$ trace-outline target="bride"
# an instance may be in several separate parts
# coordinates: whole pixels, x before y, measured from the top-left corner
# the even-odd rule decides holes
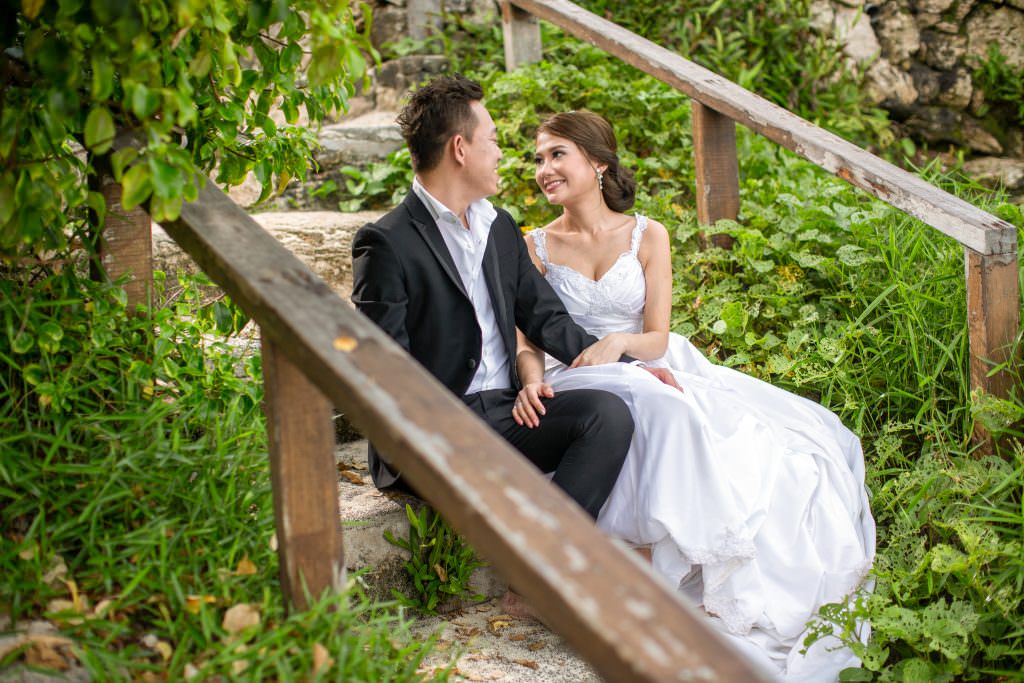
[[[859,441],[832,413],[816,403],[707,360],[687,339],[669,332],[672,281],[668,232],[663,225],[642,215],[624,214],[634,204],[635,184],[630,170],[620,167],[612,127],[597,114],[581,111],[556,114],[541,125],[536,140],[536,180],[549,202],[562,207],[561,216],[526,237],[532,259],[578,323],[600,339],[567,367],[538,351],[520,335],[517,364],[523,386],[512,414],[517,423],[535,427],[544,416],[544,401],[557,391],[587,387],[612,391],[627,401],[637,427],[620,476],[598,519],[598,527],[636,547],[650,559],[654,571],[704,608],[714,625],[755,662],[789,681],[835,681],[841,668],[859,665],[855,656],[834,639],[823,639],[802,654],[807,623],[822,604],[846,600],[863,582],[874,557],[875,530],[864,485],[864,465]],[[664,384],[642,368],[615,362],[624,354],[672,372],[682,391]]]

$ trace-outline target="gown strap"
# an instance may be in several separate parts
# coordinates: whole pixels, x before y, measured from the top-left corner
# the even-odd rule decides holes
[[[533,240],[536,254],[538,258],[544,266],[546,270],[550,265],[546,248],[546,231],[542,228],[538,228],[529,233]]]
[[[643,232],[647,229],[647,216],[638,214],[636,216],[636,223],[631,236],[630,250],[633,256],[637,255]]]

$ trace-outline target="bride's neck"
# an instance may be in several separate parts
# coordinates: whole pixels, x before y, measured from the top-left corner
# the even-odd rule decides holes
[[[612,227],[615,222],[615,212],[612,211],[601,201],[598,205],[586,207],[576,206],[571,207],[567,206],[563,207],[562,222],[562,228],[569,232],[575,232],[596,234]]]

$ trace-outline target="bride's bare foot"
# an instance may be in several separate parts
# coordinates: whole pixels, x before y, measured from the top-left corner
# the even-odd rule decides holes
[[[507,614],[514,617],[521,618],[529,617],[539,620],[539,616],[525,600],[523,597],[509,589],[502,597],[499,604],[502,611]]]

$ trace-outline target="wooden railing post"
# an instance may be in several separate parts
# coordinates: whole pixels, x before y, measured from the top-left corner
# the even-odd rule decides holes
[[[739,209],[738,161],[736,143],[736,125],[733,119],[693,100],[692,105],[692,130],[696,171],[696,204],[698,220],[701,225],[711,225],[720,219],[737,219]],[[730,248],[734,241],[731,236],[723,234],[711,235],[711,241],[715,246]]]
[[[965,247],[965,272],[967,292],[967,311],[970,351],[970,380],[972,389],[981,389],[988,393],[1001,398],[1008,397],[1012,379],[1007,371],[992,373],[993,365],[1009,360],[1013,342],[1020,326],[1020,308],[1018,270],[1018,260],[1015,254],[984,255]],[[976,428],[975,437],[983,440],[986,436]]]
[[[542,47],[539,20],[531,14],[513,5],[507,1],[501,1],[503,28],[503,33],[506,70],[511,71],[519,66],[540,61],[542,56]]]
[[[271,476],[282,588],[287,603],[300,610],[307,608],[306,592],[315,599],[327,589],[339,592],[345,584],[341,526],[334,452],[334,434],[331,402],[279,351],[274,343],[261,333],[262,357],[265,386],[265,408],[269,441]]]
[[[153,270],[152,243],[152,219],[140,206],[126,212],[121,206],[122,186],[111,177],[104,175],[101,180],[100,191],[105,199],[106,213],[103,230],[100,236],[98,254],[106,277],[113,281],[127,273],[129,278],[125,285],[128,307],[131,312],[137,304],[151,305]]]

